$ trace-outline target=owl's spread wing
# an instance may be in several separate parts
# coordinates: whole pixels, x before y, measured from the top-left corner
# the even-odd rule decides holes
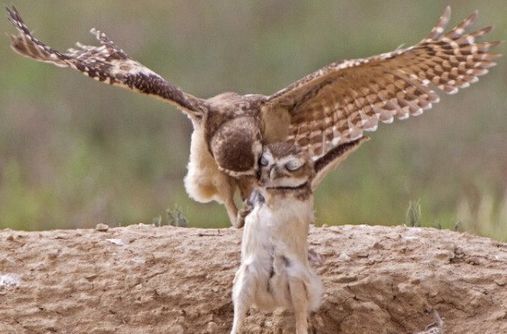
[[[400,119],[418,115],[439,101],[439,97],[429,85],[433,85],[448,94],[452,94],[474,82],[478,81],[478,77],[487,73],[489,68],[496,64],[492,61],[501,55],[489,52],[491,47],[496,46],[499,42],[477,42],[478,38],[488,33],[493,28],[489,27],[467,34],[468,29],[476,19],[476,11],[459,25],[447,33],[443,34],[450,20],[450,7],[447,7],[438,23],[422,41],[411,47],[364,59],[349,60],[331,64],[307,76],[269,97],[262,108],[263,116],[268,124],[271,116],[276,114],[278,118],[290,119],[287,140],[307,149],[315,160],[339,145],[361,137],[364,131],[375,131],[379,121],[386,123],[392,122],[395,116]]]
[[[192,117],[200,118],[205,108],[202,100],[184,92],[164,79],[160,76],[143,65],[129,57],[124,51],[107,38],[105,34],[95,29],[90,30],[100,42],[101,46],[88,46],[77,43],[78,49],[69,49],[67,53],[60,53],[33,37],[16,8],[7,9],[10,21],[19,31],[19,36],[11,36],[11,46],[14,51],[21,55],[38,61],[50,63],[60,67],[71,67],[96,80],[120,87],[156,97],[177,106]]]

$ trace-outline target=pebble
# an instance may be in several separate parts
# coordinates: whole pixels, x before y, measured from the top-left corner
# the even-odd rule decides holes
[[[101,232],[107,232],[109,228],[109,226],[105,224],[101,223],[100,223],[96,225],[95,230]]]
[[[215,322],[211,321],[207,323],[207,333],[212,334],[217,333],[219,328],[219,327]]]

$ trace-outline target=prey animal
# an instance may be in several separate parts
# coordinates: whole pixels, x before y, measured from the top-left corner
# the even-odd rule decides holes
[[[293,144],[308,152],[312,160],[316,161],[340,145],[364,137],[364,131],[375,131],[380,122],[391,123],[394,118],[403,119],[421,114],[439,100],[435,87],[450,95],[478,80],[479,76],[486,74],[499,55],[489,51],[499,42],[478,42],[480,38],[490,31],[491,27],[472,32],[467,32],[476,19],[477,13],[471,15],[455,28],[445,33],[452,11],[447,7],[436,25],[424,39],[412,46],[367,58],[347,60],[332,63],[304,77],[272,95],[224,93],[204,100],[185,92],[129,56],[101,32],[92,28],[93,33],[100,42],[99,46],[77,44],[77,48],[61,53],[35,38],[23,21],[18,11],[13,6],[9,11],[9,19],[20,34],[11,37],[11,45],[14,51],[28,58],[62,67],[70,67],[95,80],[161,99],[176,106],[189,117],[193,125],[187,176],[184,181],[187,192],[191,198],[200,202],[216,201],[225,205],[231,223],[237,226],[237,208],[234,201],[235,194],[239,192],[243,200],[248,197],[256,182],[257,164],[263,145],[276,142],[285,142]]]
[[[308,259],[308,247],[307,238],[310,224],[314,222],[313,191],[331,167],[359,147],[369,137],[362,137],[354,141],[339,146],[325,156],[314,163],[309,155],[299,146],[283,142],[269,144],[265,146],[259,162],[259,183],[241,209],[240,216],[245,218],[245,223],[241,253],[241,265],[234,279],[233,291],[234,317],[231,334],[241,334],[247,311],[253,305],[265,310],[271,310],[277,307],[292,309],[295,313],[297,334],[308,334],[308,313],[317,309],[320,304],[323,287],[320,279],[312,269]]]

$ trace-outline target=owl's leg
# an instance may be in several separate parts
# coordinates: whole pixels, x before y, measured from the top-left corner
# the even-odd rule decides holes
[[[308,334],[308,322],[307,318],[308,316],[309,302],[307,294],[308,292],[303,281],[299,279],[289,278],[289,288],[296,319],[296,334]]]
[[[218,199],[217,201],[221,203],[225,206],[231,225],[237,227],[242,227],[238,225],[238,210],[235,202],[234,197],[238,188],[237,180],[223,173],[224,180],[217,185],[217,189],[221,189],[217,194]]]
[[[233,295],[234,313],[233,326],[230,334],[241,334],[245,318],[249,309],[253,302],[253,291],[255,284],[254,284],[252,276],[248,274],[248,265],[242,265],[235,276],[233,288]]]
[[[244,176],[237,179],[237,184],[240,191],[241,199],[245,200],[249,198],[253,190],[258,184],[258,180],[256,177],[252,176]]]
[[[246,217],[251,213],[258,201],[262,198],[262,201],[264,201],[264,197],[257,191],[253,192],[252,192],[251,196],[243,201],[243,203],[237,215],[236,226],[238,228],[240,228],[244,226]]]
[[[242,334],[243,332],[242,328],[243,330],[244,321],[246,317],[249,307],[246,307],[246,305],[238,303],[234,303],[234,311],[233,328],[232,326],[231,334]]]
[[[238,223],[238,210],[234,201],[233,194],[230,195],[232,196],[230,196],[224,200],[223,204],[225,205],[227,212],[231,225],[236,227],[238,228],[242,227],[243,225],[240,226],[240,223]]]
[[[257,183],[257,179],[253,177],[243,177],[237,180],[237,184],[239,189],[241,198],[243,202],[241,207],[237,214],[237,215],[234,227],[241,228],[244,226],[246,216],[252,211],[253,207],[253,203],[251,203],[250,198],[254,188]]]
[[[248,214],[252,211],[253,207],[249,202],[248,200],[244,200],[241,209],[239,210],[236,218],[235,227],[238,228],[242,228],[245,224],[245,219]]]

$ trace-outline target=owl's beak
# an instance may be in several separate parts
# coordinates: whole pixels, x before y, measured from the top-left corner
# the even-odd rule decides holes
[[[279,168],[277,166],[273,166],[270,171],[270,172],[269,176],[270,180],[274,180],[278,176]]]

